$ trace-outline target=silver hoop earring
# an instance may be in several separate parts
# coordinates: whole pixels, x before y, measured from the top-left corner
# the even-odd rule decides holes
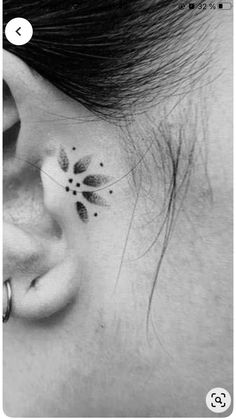
[[[4,282],[3,286],[4,284],[6,288],[7,298],[7,306],[5,312],[4,314],[3,312],[3,323],[6,323],[9,319],[11,313],[12,305],[12,292],[11,288],[10,279],[8,279]]]

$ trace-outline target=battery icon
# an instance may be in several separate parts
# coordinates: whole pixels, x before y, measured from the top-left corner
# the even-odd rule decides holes
[[[220,2],[222,3],[218,3],[218,9],[227,10],[231,10],[232,8],[232,4],[229,2]]]

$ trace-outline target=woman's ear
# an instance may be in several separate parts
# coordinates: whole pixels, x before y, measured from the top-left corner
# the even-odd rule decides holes
[[[15,56],[7,52],[4,55],[4,79],[7,91],[5,112],[6,128],[4,136],[5,145],[4,180],[4,213],[5,220],[4,231],[4,280],[11,278],[13,298],[12,311],[13,315],[26,318],[43,318],[59,312],[78,300],[80,289],[80,307],[89,308],[82,300],[81,289],[84,298],[97,304],[99,297],[104,298],[113,290],[119,267],[136,197],[130,188],[131,174],[121,143],[118,129],[93,116],[79,104],[63,94]],[[11,131],[16,124],[19,129]],[[117,266],[117,274],[113,270]]]
[[[42,180],[43,167],[47,160],[54,156],[52,167],[56,164],[56,155],[66,137],[66,132],[60,132],[61,126],[56,127],[56,121],[62,118],[60,111],[68,109],[62,105],[62,99],[56,95],[55,90],[39,76],[30,69],[22,61],[12,54],[5,52],[4,57],[4,231],[4,281],[10,277],[13,297],[12,306],[12,315],[29,319],[41,319],[52,315],[64,309],[77,298],[80,279],[82,272],[83,263],[78,254],[70,245],[66,232],[67,219],[72,217],[63,206],[66,192],[62,179],[56,179],[52,173]],[[51,190],[55,213],[45,204],[45,196],[48,188]],[[61,224],[60,212],[64,214]]]

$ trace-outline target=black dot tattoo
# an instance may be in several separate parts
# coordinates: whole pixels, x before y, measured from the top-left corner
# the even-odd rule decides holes
[[[73,181],[74,180],[70,178],[68,181],[70,182],[68,183],[72,183]]]
[[[111,190],[108,192],[111,194],[114,192]]]
[[[68,186],[66,187],[65,188],[66,192],[69,192],[70,188]]]
[[[77,195],[77,192],[75,191],[73,191],[73,195]]]
[[[76,186],[79,187],[80,187],[80,183],[76,183]]]
[[[102,162],[101,161],[100,165],[102,168],[104,166]]]
[[[73,151],[76,150],[76,147],[73,147],[72,149]]]
[[[94,213],[94,216],[97,217],[99,215],[96,213]]]

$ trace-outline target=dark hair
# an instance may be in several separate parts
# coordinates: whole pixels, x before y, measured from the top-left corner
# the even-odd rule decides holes
[[[31,67],[61,90],[93,111],[103,114],[123,115],[133,109],[137,109],[142,101],[142,105],[156,97],[162,98],[167,95],[177,86],[196,76],[198,72],[194,63],[201,67],[197,59],[195,46],[200,42],[199,35],[189,37],[189,32],[198,18],[198,12],[179,9],[179,2],[175,0],[82,0],[75,1],[45,0],[24,1],[14,0],[4,0],[3,14],[4,18],[4,27],[9,20],[19,16],[28,19],[35,30],[31,41],[23,46],[11,45],[4,36],[4,48],[20,57]],[[186,72],[186,62],[190,64]]]

